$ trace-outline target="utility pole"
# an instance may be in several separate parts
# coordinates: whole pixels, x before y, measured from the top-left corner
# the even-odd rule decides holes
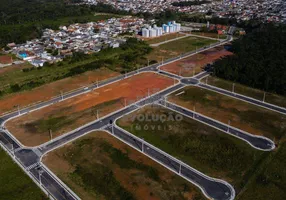
[[[42,176],[43,171],[41,169],[39,172],[39,178],[40,186],[42,186],[41,176]]]
[[[144,152],[144,139],[143,137],[141,143],[142,141],[142,148],[141,146],[142,149],[143,154]]]
[[[97,121],[99,118],[99,113],[97,109],[97,113],[96,117],[97,115]]]
[[[264,91],[263,102],[265,102],[266,93]]]
[[[96,83],[98,89],[98,77]]]
[[[233,83],[232,89],[232,93],[234,93],[235,83]]]
[[[163,55],[162,57],[162,66],[163,64]]]
[[[193,110],[194,114],[193,112],[193,118],[195,118],[195,111],[196,113],[195,105],[193,106]]]
[[[180,163],[179,172],[180,176],[181,174],[181,167],[182,167]]]
[[[124,102],[126,108],[127,105],[127,101],[125,97]]]
[[[61,91],[61,100],[63,100],[63,91]]]
[[[228,120],[228,127],[227,131],[229,134],[230,124],[230,120]]]
[[[17,105],[18,115],[20,115],[20,108],[19,104]]]
[[[52,131],[53,130],[49,129],[50,140],[52,141],[53,137],[52,136]]]
[[[14,158],[15,158],[15,154],[14,145],[15,144],[11,143],[11,150]]]

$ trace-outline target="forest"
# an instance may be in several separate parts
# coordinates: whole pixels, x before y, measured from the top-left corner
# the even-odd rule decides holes
[[[215,76],[229,80],[243,84],[269,92],[278,93],[276,94],[286,95],[286,48],[285,50],[286,42],[286,26],[281,24],[280,25],[268,24],[261,24],[261,25],[244,36],[232,42],[234,55],[225,57],[213,63],[214,74]]]

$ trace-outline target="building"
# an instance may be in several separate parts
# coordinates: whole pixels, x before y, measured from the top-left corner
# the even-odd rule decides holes
[[[149,37],[149,29],[143,28],[142,31],[142,36],[145,37]]]
[[[156,29],[152,28],[150,29],[149,30],[149,37],[156,37],[157,35]]]

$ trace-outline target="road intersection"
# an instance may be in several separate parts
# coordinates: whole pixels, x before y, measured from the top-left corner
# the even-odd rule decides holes
[[[173,92],[183,88],[187,85],[194,85],[200,87],[208,86],[200,83],[200,79],[208,75],[207,71],[190,78],[185,78],[160,70],[160,66],[212,48],[230,41],[233,37],[229,36],[226,40],[222,42],[221,41],[207,48],[201,48],[194,52],[189,52],[175,58],[171,58],[163,63],[156,64],[142,68],[132,72],[97,83],[91,85],[87,87],[79,89],[52,99],[15,112],[12,112],[0,118],[0,122],[2,129],[0,129],[0,143],[13,157],[17,163],[26,169],[26,173],[33,177],[34,181],[38,183],[45,192],[55,199],[79,199],[79,197],[75,194],[44,165],[41,161],[42,157],[47,153],[90,132],[97,130],[105,130],[127,144],[176,173],[199,187],[207,197],[215,199],[234,199],[235,193],[233,187],[226,182],[222,180],[215,179],[207,176],[142,140],[122,129],[116,125],[115,120],[144,106],[154,102],[199,121],[223,131],[247,142],[254,147],[261,150],[271,150],[276,147],[273,142],[267,138],[252,135],[241,130],[231,127],[202,115],[170,103],[171,102],[164,102],[165,97]],[[56,103],[96,89],[134,75],[140,73],[155,72],[178,80],[180,82],[168,88],[157,93],[140,100],[102,118],[86,125],[46,143],[34,148],[29,148],[22,145],[9,131],[4,128],[6,122],[11,119]],[[267,108],[272,109],[273,105],[266,104],[258,101],[258,102],[247,99],[247,97],[240,95],[244,101],[250,101],[254,104]],[[215,87],[209,86],[213,90],[228,95],[227,91],[222,91]],[[113,124],[109,123],[113,120]]]

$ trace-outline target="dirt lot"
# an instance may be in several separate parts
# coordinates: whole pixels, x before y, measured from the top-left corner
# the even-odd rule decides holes
[[[178,92],[173,93],[168,99],[172,102],[190,109],[193,110],[194,105],[196,110],[196,111],[210,117],[225,123],[227,124],[229,120],[232,126],[239,128],[248,132],[252,134],[259,135],[263,135],[277,142],[282,136],[286,134],[286,116],[242,101],[223,95],[210,91],[196,87],[187,87]],[[180,95],[175,95],[183,91],[185,92]]]
[[[119,73],[111,71],[111,70],[104,68],[96,70],[92,71],[76,76],[71,77],[57,81],[41,86],[29,91],[25,91],[20,93],[16,93],[4,96],[3,98],[0,98],[0,115],[8,111],[13,110],[15,105],[19,105],[20,108],[31,104],[36,102],[43,101],[47,100],[55,96],[59,96],[61,92],[67,92],[73,90],[92,83],[93,82],[98,80],[98,81],[110,78],[119,75]]]
[[[153,48],[153,50],[147,57],[150,61],[154,60],[158,62],[160,62],[169,58],[178,56],[182,54],[183,53],[191,51],[197,49],[195,48],[199,48],[210,45],[211,43],[215,43],[217,41],[210,39],[200,38],[191,36],[187,37],[173,41],[159,45],[159,46]]]
[[[155,200],[164,199],[175,199],[177,200],[184,199],[188,200],[193,199],[205,199],[196,187],[171,172],[135,150],[111,136],[105,132],[93,132],[61,148],[49,153],[43,160],[43,162],[78,194],[80,198],[87,200],[96,199],[112,200],[116,199],[120,200],[133,199]]]
[[[124,107],[126,101],[128,104],[137,100],[137,98],[141,98],[148,95],[148,88],[151,95],[155,91],[161,90],[173,84],[175,80],[153,73],[149,72],[147,73],[143,73],[100,88],[89,93],[84,94],[64,101],[42,109],[14,119],[7,122],[6,126],[23,145],[30,146],[35,146],[47,142],[50,138],[49,132],[51,129],[54,138],[78,127],[94,120],[97,118],[97,111],[100,117],[114,111]]]
[[[12,57],[8,55],[3,55],[1,56],[0,54],[0,63],[2,64],[6,64],[14,62],[13,61]]]
[[[202,68],[209,63],[211,63],[215,61],[215,60],[227,55],[231,55],[232,53],[224,49],[223,46],[219,46],[192,56],[186,58],[163,66],[162,65],[161,70],[162,70],[172,73],[184,76],[185,77],[189,77],[193,75],[193,70],[195,74],[196,74],[202,71]]]

